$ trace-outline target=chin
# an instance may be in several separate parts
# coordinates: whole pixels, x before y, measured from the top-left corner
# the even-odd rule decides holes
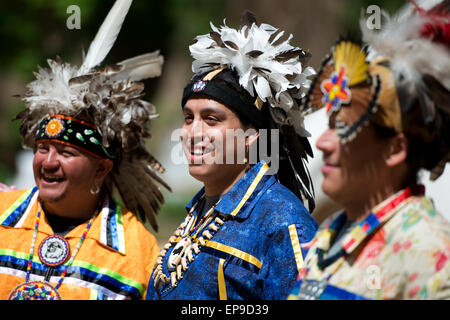
[[[211,165],[205,164],[190,164],[189,167],[189,174],[194,178],[199,181],[203,182],[207,181],[209,177],[211,177],[214,173],[214,169]]]
[[[334,201],[339,203],[339,198],[340,200],[339,194],[341,193],[341,189],[338,184],[332,181],[327,181],[325,178],[324,180],[321,187],[324,194],[326,195]]]
[[[63,192],[59,192],[42,190],[42,192],[40,188],[39,193],[39,198],[44,202],[50,202],[54,203],[57,202],[61,200],[65,197],[65,193]]]
[[[195,159],[189,154],[185,156],[190,160],[189,167],[189,174],[196,179],[202,182],[204,182],[214,176],[217,175],[220,165],[217,165],[214,152],[199,158]]]

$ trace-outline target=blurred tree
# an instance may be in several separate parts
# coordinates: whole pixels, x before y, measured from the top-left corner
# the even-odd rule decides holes
[[[405,0],[354,0],[350,1],[345,1],[344,4],[345,10],[340,11],[339,14],[343,29],[344,30],[354,36],[358,37],[361,35],[359,23],[361,16],[370,16],[367,12],[367,7],[374,5],[378,6],[381,9],[391,14],[395,13],[395,12],[408,1]]]

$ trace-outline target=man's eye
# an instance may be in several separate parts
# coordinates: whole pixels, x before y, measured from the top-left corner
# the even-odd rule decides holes
[[[219,121],[217,118],[210,116],[209,116],[205,119],[208,121],[216,122]]]
[[[43,145],[38,145],[37,148],[38,151],[43,152],[48,151],[48,147],[47,147]]]

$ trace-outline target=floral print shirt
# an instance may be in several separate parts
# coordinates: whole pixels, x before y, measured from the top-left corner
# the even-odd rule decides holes
[[[423,186],[414,186],[401,191],[384,201],[373,209],[371,214],[342,238],[340,252],[331,257],[327,257],[327,251],[339,229],[346,221],[345,212],[341,211],[334,214],[323,222],[313,240],[301,247],[309,249],[305,262],[305,269],[300,273],[298,282],[287,299],[450,299],[450,224],[435,209],[431,200],[423,195],[424,190]]]

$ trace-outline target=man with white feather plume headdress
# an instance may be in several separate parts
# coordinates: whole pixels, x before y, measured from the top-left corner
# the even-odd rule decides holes
[[[184,121],[180,137],[185,155],[189,163],[189,173],[205,185],[186,207],[188,215],[158,255],[147,293],[147,299],[284,299],[302,266],[302,254],[299,244],[309,241],[314,235],[317,224],[305,207],[312,211],[314,207],[313,189],[306,165],[307,157],[312,155],[303,123],[304,112],[297,103],[311,83],[307,78],[314,73],[314,69],[304,66],[310,54],[289,44],[292,35],[282,40],[284,32],[267,24],[258,24],[251,13],[245,12],[240,29],[234,29],[224,25],[218,28],[211,24],[212,32],[198,36],[190,49],[194,61],[192,65],[194,76],[184,89],[182,103]],[[281,137],[271,148],[272,163],[266,163],[262,156],[252,158],[252,153],[263,138],[262,133],[271,129]],[[280,164],[279,169],[270,175],[269,169],[278,160]]]
[[[33,168],[36,185],[33,189],[4,192],[0,192],[0,247],[8,252],[7,265],[2,265],[0,273],[0,299],[140,299],[144,297],[153,262],[159,249],[155,238],[144,225],[146,218],[157,231],[155,216],[164,200],[158,185],[170,189],[158,175],[165,170],[146,150],[145,139],[150,137],[146,124],[157,116],[154,105],[141,99],[144,94],[144,85],[139,80],[160,76],[163,58],[158,52],[144,54],[107,67],[96,68],[105,58],[114,44],[131,4],[132,0],[117,0],[96,35],[80,67],[59,60],[48,60],[49,69],[39,68],[34,81],[29,84],[23,98],[26,108],[15,117],[21,121],[20,131],[24,146],[34,150]],[[125,207],[111,197],[115,189],[119,192]]]

